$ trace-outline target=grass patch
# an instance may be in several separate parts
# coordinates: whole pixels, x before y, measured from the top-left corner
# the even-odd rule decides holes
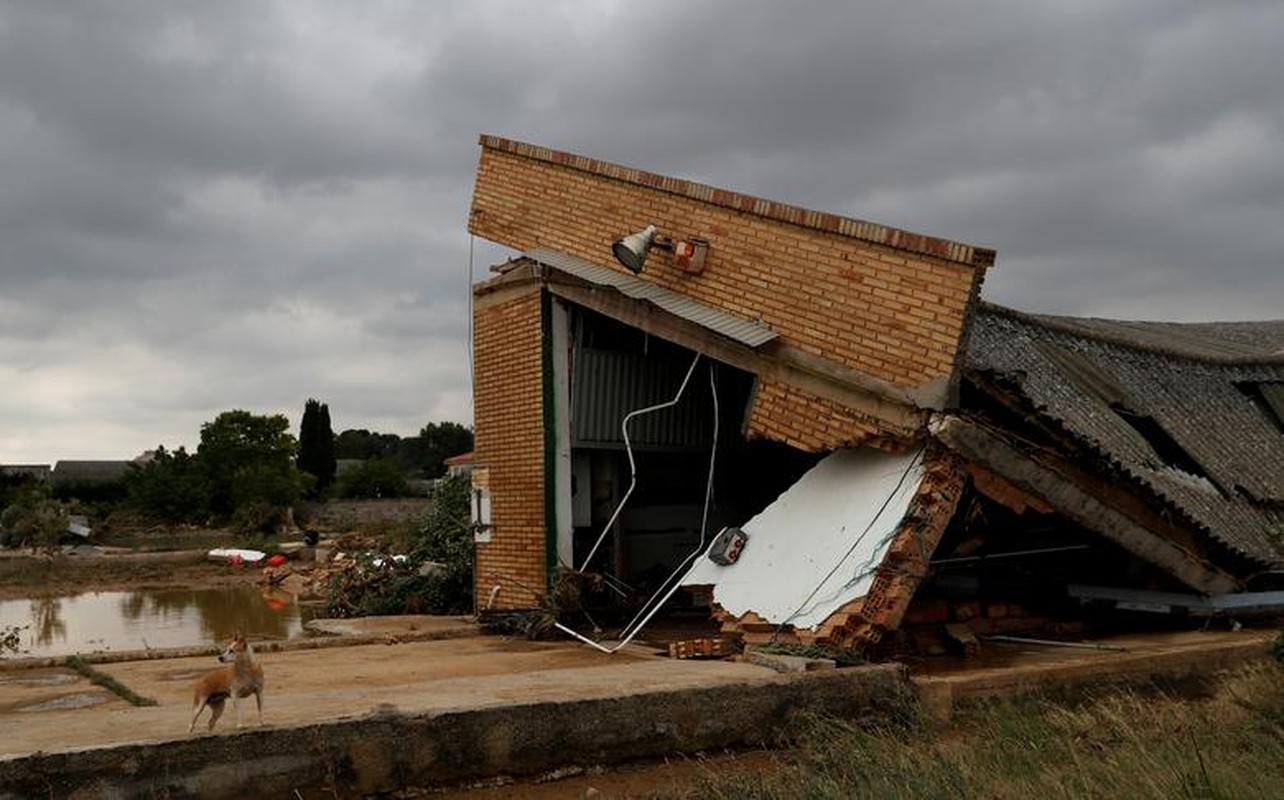
[[[793,735],[778,769],[747,775],[710,776],[682,797],[694,798],[921,798],[925,797],[1048,798],[1277,798],[1284,783],[1284,668],[1271,662],[1247,667],[1227,677],[1210,696],[1194,699],[1158,690],[1142,692],[1115,690],[1067,703],[1035,698],[1003,701],[967,710],[949,723],[932,722],[913,713],[871,727],[825,717],[808,718]]]
[[[103,687],[135,706],[155,706],[159,704],[155,699],[138,695],[126,686],[109,675],[95,669],[77,656],[70,656],[65,660],[66,665],[88,679],[93,683]]]

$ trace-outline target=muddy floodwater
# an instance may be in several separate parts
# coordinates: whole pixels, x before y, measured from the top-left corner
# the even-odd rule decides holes
[[[252,639],[283,639],[299,635],[309,614],[287,593],[252,586],[214,589],[110,592],[90,592],[81,594],[0,601],[0,630],[15,626],[21,628],[19,650],[6,657],[34,657],[184,647],[221,643],[239,630]]]

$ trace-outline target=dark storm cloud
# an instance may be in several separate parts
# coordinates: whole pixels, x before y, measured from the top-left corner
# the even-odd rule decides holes
[[[1081,2],[967,4],[706,2],[613,3],[188,2],[38,3],[0,1],[0,386],[0,461],[125,456],[156,443],[193,445],[200,423],[231,407],[296,416],[309,396],[329,402],[336,425],[411,434],[431,420],[469,418],[467,284],[507,251],[467,238],[466,219],[479,132],[494,133],[759,195],[999,249],[986,296],[1034,311],[1193,319],[1282,316],[1284,175],[1283,9],[1277,3]]]

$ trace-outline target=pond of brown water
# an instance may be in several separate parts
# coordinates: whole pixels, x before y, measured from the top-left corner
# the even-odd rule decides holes
[[[92,653],[187,647],[220,644],[239,631],[256,640],[289,638],[300,634],[308,615],[291,594],[253,586],[239,586],[214,589],[98,592],[0,601],[0,632],[15,626],[20,629],[18,651],[0,657],[40,657]]]

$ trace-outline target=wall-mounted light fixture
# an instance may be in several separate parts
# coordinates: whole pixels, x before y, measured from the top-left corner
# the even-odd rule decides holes
[[[650,250],[654,247],[674,253],[674,263],[688,273],[698,273],[702,271],[709,246],[708,240],[698,237],[691,237],[687,240],[676,241],[658,233],[655,225],[649,225],[642,230],[624,237],[614,242],[612,248],[615,258],[624,266],[635,274],[640,273]]]
[[[651,248],[656,247],[665,250],[673,250],[672,240],[657,233],[656,225],[649,225],[641,231],[624,237],[614,242],[612,248],[615,258],[624,266],[635,274],[640,273]]]

